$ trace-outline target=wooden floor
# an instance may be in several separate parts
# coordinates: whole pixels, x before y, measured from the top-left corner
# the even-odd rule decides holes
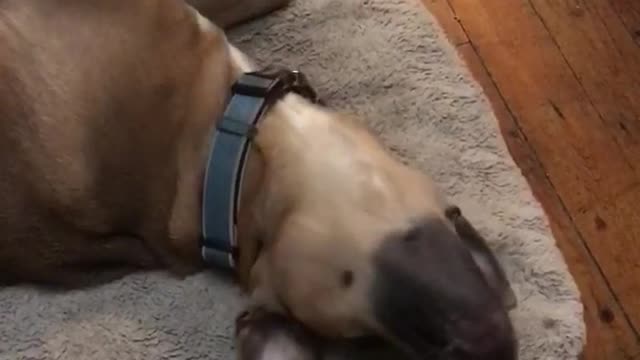
[[[437,18],[490,98],[513,157],[530,183],[537,197],[549,215],[554,233],[581,290],[586,310],[585,318],[588,329],[588,343],[584,351],[585,360],[640,360],[640,0],[422,0]]]

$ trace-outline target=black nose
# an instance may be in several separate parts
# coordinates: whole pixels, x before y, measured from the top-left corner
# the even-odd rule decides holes
[[[390,235],[375,257],[375,277],[371,299],[377,322],[391,339],[418,359],[467,360],[517,360],[516,345],[512,324],[497,291],[490,286],[465,246],[453,230],[448,227],[442,219],[425,220],[406,232]]]

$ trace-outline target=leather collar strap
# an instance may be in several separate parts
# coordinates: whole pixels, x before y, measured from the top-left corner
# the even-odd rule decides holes
[[[260,121],[267,109],[286,94],[293,91],[318,103],[316,94],[303,74],[297,71],[284,70],[264,71],[243,74],[232,87],[232,95],[223,116],[214,132],[205,174],[202,204],[202,232],[201,251],[204,262],[209,265],[230,269],[234,269],[238,253],[237,237],[236,231],[240,191],[244,174],[246,158]]]

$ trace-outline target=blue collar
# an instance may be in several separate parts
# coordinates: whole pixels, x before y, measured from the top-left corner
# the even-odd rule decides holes
[[[315,102],[319,102],[316,95],[302,72],[278,69],[274,71],[267,70],[243,74],[232,87],[231,98],[223,115],[218,123],[213,135],[204,178],[202,206],[202,227],[201,254],[206,265],[231,269],[235,268],[238,254],[237,233],[237,221],[240,191],[242,184],[248,151],[252,144],[252,140],[257,132],[259,122],[270,107],[289,92],[295,92]]]

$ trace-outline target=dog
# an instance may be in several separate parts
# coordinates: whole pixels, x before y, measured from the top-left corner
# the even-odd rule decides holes
[[[517,342],[508,312],[515,304],[512,290],[493,255],[477,232],[459,232],[471,226],[445,198],[426,173],[397,161],[360,120],[323,106],[300,90],[309,89],[294,71],[261,79],[258,67],[227,40],[223,29],[284,7],[286,0],[0,0],[0,193],[4,202],[0,212],[0,281],[6,285],[29,283],[66,289],[110,282],[133,272],[163,269],[179,277],[207,269],[217,256],[204,244],[209,222],[230,224],[215,212],[233,213],[235,252],[224,258],[253,302],[251,311],[266,311],[299,322],[316,336],[329,339],[352,339],[374,335],[386,339],[410,356],[421,358],[433,353],[443,359],[517,360]],[[221,127],[234,97],[262,80],[271,82],[262,89],[276,100],[262,108],[258,129],[229,121],[248,141],[235,201],[214,202],[229,190],[210,186],[223,177],[225,158],[214,154],[223,132],[237,131]],[[259,320],[245,323],[259,328]],[[275,96],[271,84],[282,91]]]

